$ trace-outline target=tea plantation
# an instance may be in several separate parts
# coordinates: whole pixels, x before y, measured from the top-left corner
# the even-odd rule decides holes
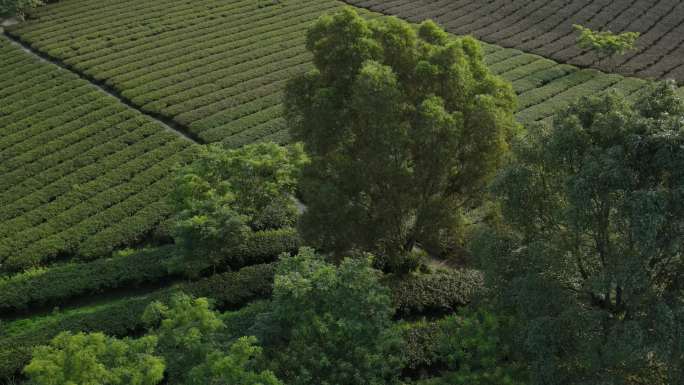
[[[23,369],[30,361],[35,347],[47,344],[61,332],[102,332],[111,337],[141,337],[145,332],[150,303],[172,301],[178,292],[211,299],[213,307],[245,330],[276,317],[271,313],[255,315],[272,297],[282,255],[295,253],[306,244],[294,223],[253,229],[241,243],[230,245],[231,264],[189,275],[175,264],[184,251],[172,229],[179,169],[195,160],[207,145],[235,150],[254,143],[292,144],[284,103],[287,82],[316,68],[307,32],[321,16],[351,7],[368,21],[392,15],[414,23],[433,18],[453,37],[470,34],[479,39],[487,68],[510,84],[517,97],[514,113],[521,130],[550,122],[580,98],[601,95],[614,89],[633,103],[658,79],[673,78],[683,85],[684,8],[679,1],[596,1],[348,0],[58,0],[27,10],[26,20],[4,28],[0,37],[0,384],[30,384]],[[441,256],[426,255],[421,268],[408,274],[388,274],[378,279],[387,287],[394,311],[392,318],[405,342],[400,370],[406,384],[446,384],[432,381],[445,370],[445,358],[438,356],[437,330],[452,319],[451,314],[479,299],[487,280],[469,259],[441,261]],[[576,47],[572,23],[643,32],[637,51],[620,58],[616,74]],[[471,229],[497,216],[474,204]],[[492,240],[492,250],[511,251]],[[249,365],[263,364],[252,356]],[[675,91],[684,98],[684,86]],[[200,183],[192,187],[198,191],[205,187]],[[522,247],[510,253],[528,252]]]

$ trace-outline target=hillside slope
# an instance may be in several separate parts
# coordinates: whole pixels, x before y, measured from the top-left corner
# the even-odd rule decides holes
[[[137,0],[115,0],[104,3],[91,0],[65,0],[36,10],[31,21],[11,28],[9,33],[42,53],[61,61],[76,71],[111,87],[134,106],[173,121],[204,142],[222,142],[229,146],[238,146],[258,140],[288,141],[287,133],[282,115],[282,97],[284,84],[291,77],[312,68],[311,58],[304,46],[306,28],[321,14],[343,8],[345,3],[333,0],[287,0],[276,4],[251,0],[196,0],[190,6],[186,0],[141,1]],[[512,82],[520,100],[518,118],[525,123],[546,119],[577,97],[616,88],[630,95],[643,85],[643,81],[560,64],[539,56],[486,44],[484,50],[487,62],[494,72]],[[367,18],[379,15],[361,10]]]
[[[195,145],[183,137],[105,93],[76,75],[30,55],[0,35],[0,274],[42,264],[52,259],[73,256],[90,259],[109,254],[113,249],[136,242],[171,212],[165,198],[173,182],[173,165],[189,160]]]
[[[621,73],[659,79],[672,78],[680,84],[684,83],[684,2],[679,0],[449,0],[346,0],[349,4],[415,21],[432,19],[440,23],[450,32],[457,34],[470,34],[484,41],[506,47],[511,47],[570,64],[608,70],[608,63],[597,63],[594,56],[575,48],[576,34],[573,29],[572,24],[581,24],[593,29],[610,30],[614,32],[635,31],[643,34],[638,43],[638,51],[627,55],[616,62]]]

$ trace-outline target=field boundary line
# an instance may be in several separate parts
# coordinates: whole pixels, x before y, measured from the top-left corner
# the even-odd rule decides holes
[[[79,78],[86,81],[100,91],[117,100],[132,109],[152,120],[168,131],[172,132],[186,140],[196,144],[205,144],[198,136],[191,132],[184,126],[160,114],[144,111],[139,107],[119,93],[116,89],[100,81],[73,68],[67,64],[43,52],[36,50],[20,38],[11,34],[6,30],[0,28],[0,32],[6,37],[9,42],[42,61],[74,74]]]

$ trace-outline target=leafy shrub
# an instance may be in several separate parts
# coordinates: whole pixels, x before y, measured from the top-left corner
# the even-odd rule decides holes
[[[449,373],[445,374],[441,383],[452,385],[508,385],[521,384],[516,379],[521,375],[519,370],[510,360],[510,347],[506,345],[501,337],[502,330],[499,319],[492,314],[485,311],[465,311],[455,315],[449,316],[440,321],[440,336],[437,350]]]
[[[412,371],[419,370],[424,370],[428,368],[434,369],[443,363],[438,350],[441,336],[439,322],[430,322],[423,320],[417,322],[407,323],[403,323],[400,330],[404,341],[404,346],[402,351],[404,363],[404,367]]]
[[[176,210],[174,237],[183,251],[181,261],[191,274],[196,274],[209,267],[216,267],[224,263],[236,245],[243,244],[252,231],[267,230],[293,225],[298,211],[292,198],[301,167],[307,160],[300,145],[287,148],[271,143],[260,143],[233,150],[226,150],[216,145],[204,147],[193,163],[180,170],[173,198]]]
[[[130,339],[119,340],[115,338],[108,337],[101,333],[86,334],[80,333],[73,335],[67,331],[58,335],[46,346],[40,346],[34,349],[32,361],[23,369],[34,385],[61,385],[88,384],[111,385],[157,385],[164,377],[164,360],[153,355],[157,341],[156,337],[148,336],[136,340]]]
[[[203,363],[191,369],[188,375],[189,379],[185,384],[190,385],[227,384],[254,385],[283,385],[272,372],[268,371],[257,372],[253,369],[255,361],[261,357],[262,353],[262,347],[256,346],[257,338],[250,335],[250,337],[242,337],[230,345],[227,352],[215,351],[209,354]]]
[[[220,347],[223,341],[220,337],[222,331],[225,327],[217,312],[213,311],[207,298],[193,298],[183,293],[175,293],[166,304],[156,300],[147,307],[142,317],[143,322],[150,328],[150,332],[158,342],[157,350],[166,362],[168,377],[175,383],[187,383],[191,378],[189,369],[201,364],[206,360],[208,355]]]

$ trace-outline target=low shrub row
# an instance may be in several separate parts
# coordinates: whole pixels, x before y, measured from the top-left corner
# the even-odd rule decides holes
[[[71,298],[101,292],[105,290],[133,286],[148,282],[154,282],[176,273],[165,268],[165,262],[177,252],[175,246],[169,245],[156,248],[146,249],[120,254],[110,258],[84,263],[69,263],[48,268],[39,268],[0,279],[0,314],[28,308],[29,306],[57,304]],[[235,269],[248,265],[272,262],[281,253],[295,251],[299,245],[299,239],[295,229],[282,229],[257,232],[244,244],[234,248],[231,260]],[[207,282],[213,282],[221,278],[215,278]]]
[[[500,75],[511,70],[525,66],[541,58],[535,55],[522,54],[520,55],[514,56],[511,58],[495,64],[489,66],[490,70],[496,75]]]
[[[86,295],[113,288],[134,286],[146,282],[155,281],[169,274],[162,264],[176,250],[172,245],[151,249],[145,249],[87,263],[69,263],[46,268],[33,269],[13,276],[0,279],[0,314],[16,310],[25,309],[29,306],[49,304],[56,304],[60,301],[79,295]]]
[[[134,12],[114,2],[104,7],[95,24],[87,11],[83,16],[67,7],[54,7],[54,13],[42,10],[36,19],[10,29],[10,33],[49,55],[61,60],[76,70],[110,85],[135,104],[148,111],[172,118],[194,132],[217,128],[280,103],[282,86],[292,75],[306,70],[311,65],[304,49],[305,32],[310,22],[327,11],[339,8],[343,4],[331,0],[312,2],[298,0],[260,9],[247,0],[223,4],[207,3],[208,11],[200,4],[191,8],[185,4],[170,2],[165,9],[154,2],[136,3]],[[269,125],[252,134],[245,134],[237,142],[256,140],[278,133],[279,126]],[[163,11],[165,22],[155,34],[146,24],[149,17]],[[130,24],[125,28],[120,24],[121,12],[130,13]],[[232,133],[219,129],[214,131],[220,142]],[[252,129],[248,121],[234,134]]]
[[[62,254],[72,254],[90,259],[103,256],[84,252],[80,247],[89,237],[97,234],[122,221],[127,220],[145,208],[166,197],[173,184],[173,168],[176,164],[185,162],[190,156],[186,143],[175,141],[135,157],[119,167],[52,200],[46,205],[38,205],[37,209],[26,212],[19,219],[23,226],[18,225],[6,240],[0,241],[0,257],[4,257],[6,270],[15,271],[40,264],[49,259]],[[141,234],[135,233],[132,239],[125,234],[111,234],[111,243],[112,247],[136,241]],[[152,228],[156,223],[148,223],[148,229]]]
[[[569,89],[587,82],[598,76],[598,72],[593,70],[581,70],[573,73],[556,81],[547,84],[541,87],[536,88],[521,94],[518,100],[518,105],[520,109],[525,109],[548,100]]]
[[[102,331],[107,334],[118,336],[131,335],[141,330],[140,317],[146,305],[155,300],[166,300],[173,291],[181,290],[197,297],[208,297],[213,299],[218,309],[224,310],[235,309],[255,299],[268,297],[272,291],[273,277],[275,273],[274,264],[259,264],[243,268],[238,271],[220,274],[189,283],[185,283],[144,296],[125,299],[100,305],[59,312],[47,316],[11,322],[0,328],[0,379],[14,375],[29,360],[31,347],[46,342],[55,335],[64,330]],[[391,284],[401,315],[413,314],[437,307],[446,306],[453,307],[465,303],[473,294],[472,281],[477,281],[475,272],[452,271],[431,275],[418,275],[408,279],[409,285]],[[416,345],[405,353],[416,368],[421,365],[421,348]],[[412,331],[414,340],[423,345],[429,341],[429,335],[423,335],[424,331]],[[409,287],[415,288],[417,295],[412,297]],[[438,294],[448,299],[437,299]],[[399,299],[410,295],[411,299]],[[462,285],[457,282],[464,279]]]
[[[250,301],[268,296],[272,289],[273,266],[269,264],[261,264],[243,268],[239,271],[221,274],[194,282],[182,284],[143,296],[124,299],[99,305],[61,312],[41,317],[11,322],[0,326],[0,380],[9,378],[17,374],[29,360],[32,347],[45,343],[62,331],[100,331],[113,336],[133,335],[141,331],[143,327],[141,317],[147,305],[155,300],[166,301],[174,291],[181,290],[199,297],[209,297],[215,300],[220,309],[236,308]]]
[[[519,112],[517,117],[523,121],[537,121],[552,116],[560,109],[565,109],[572,103],[583,96],[596,95],[610,88],[619,82],[623,77],[613,74],[598,76],[580,85],[568,89],[554,96],[554,105],[541,104],[535,105]]]

